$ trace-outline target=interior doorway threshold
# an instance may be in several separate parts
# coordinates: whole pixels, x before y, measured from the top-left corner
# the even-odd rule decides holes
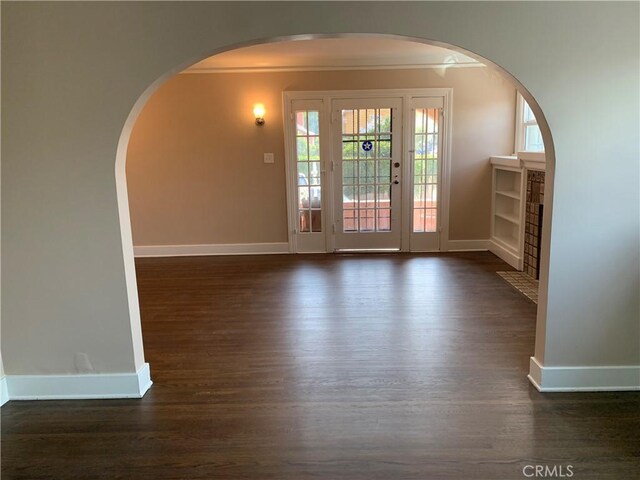
[[[400,248],[378,248],[374,249],[335,249],[334,253],[342,254],[347,253],[347,254],[352,253],[395,253],[400,252]]]

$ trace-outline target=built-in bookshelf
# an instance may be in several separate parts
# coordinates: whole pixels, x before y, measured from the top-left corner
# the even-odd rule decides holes
[[[524,190],[523,169],[518,166],[510,166],[518,163],[516,159],[509,157],[495,157],[491,159],[493,164],[492,173],[493,177],[492,200],[491,236],[491,250],[516,269],[522,270],[523,257],[521,249],[523,224]]]
[[[492,171],[492,197],[490,250],[519,271],[523,269],[524,255],[525,211],[527,197],[527,173],[529,169],[539,171],[545,171],[545,158],[543,152],[521,152],[516,156],[501,156],[491,157]]]

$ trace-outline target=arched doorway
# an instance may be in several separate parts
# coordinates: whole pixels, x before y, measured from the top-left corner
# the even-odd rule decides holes
[[[540,297],[542,302],[538,311],[538,339],[544,331],[544,317],[547,282],[549,231],[552,211],[551,206],[553,183],[554,150],[550,132],[547,123],[541,110],[537,103],[526,89],[510,74],[500,67],[489,60],[480,57],[472,53],[453,46],[417,38],[385,35],[376,35],[375,38],[391,38],[408,42],[427,44],[445,47],[477,59],[512,82],[520,93],[530,106],[536,117],[544,140],[547,160],[547,180],[545,186],[546,199],[545,220],[542,232],[542,258],[540,262]],[[116,165],[116,176],[118,188],[119,208],[123,225],[123,251],[131,253],[130,263],[127,269],[128,282],[130,293],[135,289],[135,279],[133,273],[130,224],[125,184],[125,167],[126,151],[133,126],[141,110],[153,93],[158,89],[160,85],[175,74],[175,70],[161,77],[149,87],[138,100],[128,118],[120,140]],[[368,36],[358,35],[342,35],[338,36],[324,35],[306,35],[257,40],[249,44],[233,45],[216,53],[231,51],[250,45],[266,44],[276,42],[295,41],[316,38],[345,38],[352,37],[363,38]]]

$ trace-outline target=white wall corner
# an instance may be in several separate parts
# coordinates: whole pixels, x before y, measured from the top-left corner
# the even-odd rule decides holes
[[[445,243],[447,243],[446,250],[452,252],[461,251],[487,251],[489,248],[490,239],[476,239],[474,240],[449,240]]]
[[[0,379],[0,406],[4,405],[8,400],[9,402],[9,397],[7,383],[7,377],[5,376]]]
[[[10,400],[84,399],[127,398],[142,398],[152,385],[149,364],[145,363],[136,373],[58,375],[10,375],[6,376],[8,396]]]
[[[530,371],[528,378],[535,387],[541,392],[617,391],[635,391],[640,390],[640,365],[622,366],[559,366],[545,367],[534,357],[530,357]]]
[[[540,364],[535,357],[530,357],[530,369],[528,377],[529,381],[535,386],[538,391],[542,391],[541,386],[542,381],[541,378],[542,372],[542,368]]]
[[[166,245],[134,246],[134,257],[164,257],[187,256],[237,255],[278,254],[286,254],[290,253],[289,242],[280,242],[278,243],[251,243],[229,244],[211,244],[189,245]]]

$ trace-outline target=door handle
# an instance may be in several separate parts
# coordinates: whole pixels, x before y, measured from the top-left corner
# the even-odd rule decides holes
[[[393,183],[394,184],[396,185],[400,183],[399,180],[394,180]]]

